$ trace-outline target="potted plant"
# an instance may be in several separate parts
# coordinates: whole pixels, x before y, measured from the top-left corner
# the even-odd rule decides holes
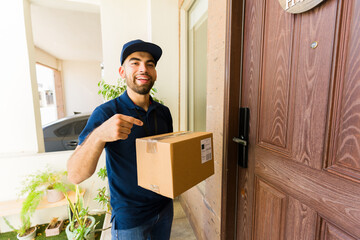
[[[26,219],[23,223],[23,220],[19,229],[17,229],[11,225],[9,221],[4,217],[3,218],[5,222],[11,229],[17,233],[17,238],[21,240],[30,240],[34,239],[36,235],[36,231],[37,227],[36,226],[30,227],[31,225],[30,219]]]
[[[29,193],[37,192],[39,196],[43,197],[42,196],[46,193],[48,202],[56,202],[64,198],[64,194],[68,190],[74,187],[70,184],[65,184],[65,178],[68,172],[64,171],[50,171],[49,169],[45,169],[45,170],[37,172],[38,173],[28,175],[23,182],[23,187],[20,193],[20,196],[24,196],[28,193],[27,197],[31,194]]]
[[[20,213],[20,217],[21,225],[19,229],[15,229],[9,222],[5,217],[4,219],[5,223],[13,230],[18,233],[17,234],[17,238],[23,240],[30,240],[35,238],[36,234],[36,226],[31,227],[31,223],[30,219],[33,214],[35,211],[37,206],[42,198],[39,192],[31,192],[22,204],[22,208]]]
[[[45,232],[46,237],[59,235],[64,222],[63,220],[58,220],[58,218],[52,218],[48,226],[46,227]]]
[[[72,202],[67,193],[65,196],[68,202],[69,223],[66,228],[66,235],[69,240],[76,240],[87,239],[91,240],[95,239],[95,235],[94,235],[96,223],[95,225],[95,217],[89,216],[88,212],[88,208],[84,206],[84,202],[83,197],[80,193],[79,187],[75,184],[75,200],[76,201]]]
[[[111,214],[110,196],[108,192],[106,187],[102,187],[104,188],[97,189],[98,193],[94,199],[94,200],[98,202],[101,206],[106,208],[106,213]],[[97,173],[97,174],[101,180],[105,181],[105,180],[107,177],[107,172],[106,167],[102,167],[104,168],[100,168],[100,169]]]

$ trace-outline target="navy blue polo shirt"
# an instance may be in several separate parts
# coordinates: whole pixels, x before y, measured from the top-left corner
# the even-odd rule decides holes
[[[106,155],[106,164],[110,191],[112,212],[112,221],[115,221],[115,225],[116,229],[129,229],[140,225],[161,211],[164,206],[169,203],[170,199],[138,186],[137,181],[137,173],[136,156],[135,139],[158,134],[173,132],[172,119],[169,109],[165,106],[152,100],[147,112],[142,108],[134,104],[126,92],[119,97],[109,101],[99,106],[95,109],[90,117],[86,126],[79,137],[79,144],[82,144],[85,139],[93,130],[115,114],[124,114],[142,120],[145,126],[140,126],[134,125],[127,139],[106,143],[105,147]]]

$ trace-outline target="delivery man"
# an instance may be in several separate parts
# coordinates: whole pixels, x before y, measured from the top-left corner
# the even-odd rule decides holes
[[[157,78],[156,65],[162,54],[162,48],[152,43],[139,40],[134,40],[124,44],[120,58],[121,65],[119,71],[120,76],[126,80],[127,90],[122,95],[99,106],[95,109],[90,117],[86,126],[79,137],[79,144],[67,163],[68,177],[71,182],[77,185],[94,174],[100,156],[104,148],[106,152],[106,165],[110,190],[112,213],[112,239],[147,240],[169,240],[173,217],[173,203],[171,199],[137,186],[137,174],[135,140],[143,137],[172,132],[173,130],[171,113],[167,107],[157,102],[153,101],[149,93]]]

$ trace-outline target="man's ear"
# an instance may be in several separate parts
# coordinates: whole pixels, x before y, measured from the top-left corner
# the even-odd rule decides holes
[[[125,78],[125,70],[123,66],[120,66],[119,71],[120,76],[121,78]]]

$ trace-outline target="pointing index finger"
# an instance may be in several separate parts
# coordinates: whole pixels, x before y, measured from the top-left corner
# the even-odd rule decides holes
[[[136,125],[141,126],[143,125],[143,122],[140,120],[130,116],[123,115],[122,118],[126,121],[132,123]]]

